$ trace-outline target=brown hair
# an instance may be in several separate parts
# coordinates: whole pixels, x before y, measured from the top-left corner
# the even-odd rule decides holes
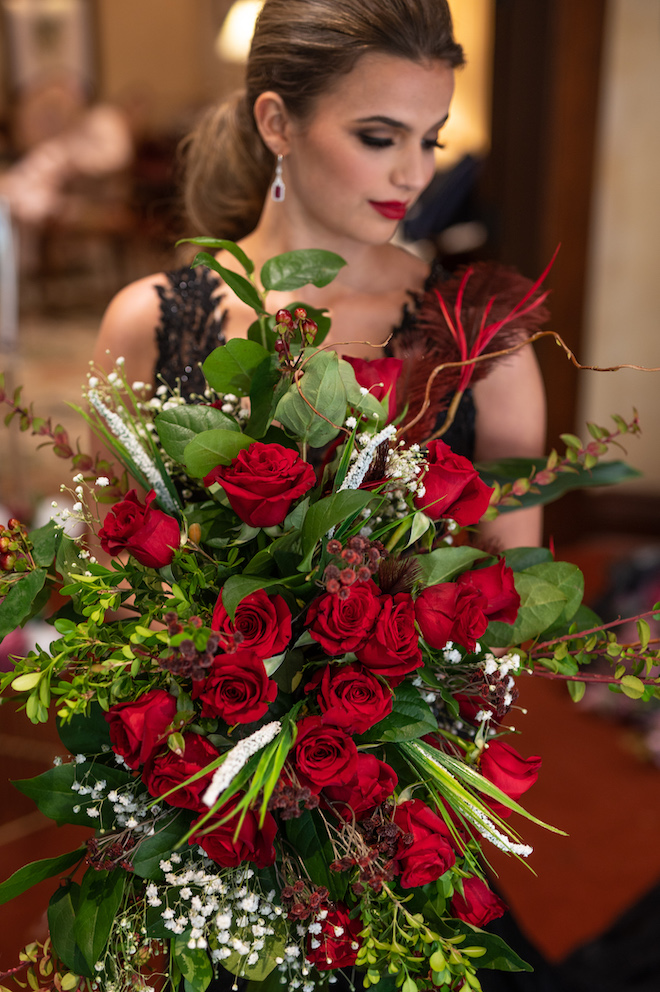
[[[252,231],[257,224],[273,174],[274,158],[261,139],[252,115],[255,99],[269,89],[279,93],[291,115],[302,121],[312,113],[315,98],[329,90],[336,78],[351,71],[362,54],[377,52],[416,61],[441,60],[454,69],[464,63],[462,47],[454,41],[451,17],[447,0],[266,0],[256,24],[246,72],[246,88],[226,103],[207,112],[185,144],[186,172],[185,200],[189,219],[202,232],[238,241]]]

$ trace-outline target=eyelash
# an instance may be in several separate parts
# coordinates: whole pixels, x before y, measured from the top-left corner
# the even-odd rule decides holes
[[[359,140],[366,146],[370,148],[384,149],[393,145],[393,139],[387,138],[381,138],[361,132],[358,136]],[[422,147],[427,151],[434,149],[445,149],[445,145],[436,140],[426,140],[422,142]]]

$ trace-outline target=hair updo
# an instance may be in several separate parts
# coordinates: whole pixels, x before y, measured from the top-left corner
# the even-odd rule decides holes
[[[257,21],[246,70],[246,88],[221,105],[207,112],[184,145],[186,167],[185,204],[189,218],[200,232],[239,241],[256,228],[274,171],[274,156],[260,138],[253,116],[255,99],[269,89],[278,93],[292,116],[302,121],[312,113],[316,98],[330,89],[337,78],[351,71],[360,57],[368,53],[386,54],[420,62],[440,59],[453,69],[464,64],[463,48],[454,41],[451,17],[447,0],[266,0]]]

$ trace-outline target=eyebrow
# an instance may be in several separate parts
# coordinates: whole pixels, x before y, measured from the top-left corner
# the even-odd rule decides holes
[[[411,131],[410,126],[402,122],[384,115],[375,115],[368,117],[359,119],[355,122],[359,124],[379,123],[397,129],[405,131]],[[448,121],[448,113],[443,119],[428,130],[439,129]]]

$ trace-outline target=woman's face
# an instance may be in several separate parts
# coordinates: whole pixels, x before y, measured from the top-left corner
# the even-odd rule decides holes
[[[303,122],[290,121],[290,143],[285,161],[286,201],[290,217],[306,225],[315,237],[349,238],[369,245],[389,241],[398,223],[433,177],[438,134],[447,118],[454,87],[454,71],[440,60],[421,64],[389,55],[369,54],[362,57],[350,73],[340,77],[332,89],[318,98],[310,119]]]

